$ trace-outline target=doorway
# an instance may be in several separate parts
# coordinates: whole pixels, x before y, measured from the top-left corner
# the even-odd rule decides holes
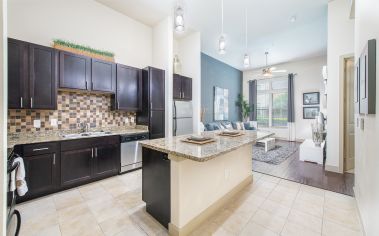
[[[343,123],[343,160],[344,172],[354,173],[355,144],[354,137],[355,139],[354,122],[354,57],[344,58],[344,88],[343,108],[344,112],[343,117],[344,122]]]

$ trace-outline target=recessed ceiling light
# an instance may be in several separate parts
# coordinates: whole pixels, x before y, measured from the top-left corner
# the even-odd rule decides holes
[[[293,15],[292,17],[291,15],[290,22],[292,23],[296,22],[297,19],[295,15]]]

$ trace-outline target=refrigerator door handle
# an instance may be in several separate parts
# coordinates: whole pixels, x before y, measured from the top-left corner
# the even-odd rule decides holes
[[[173,129],[174,134],[172,135],[176,136],[177,127],[177,123],[176,110],[176,105],[174,100],[173,105],[173,119],[174,125],[173,123],[174,127],[174,131]]]

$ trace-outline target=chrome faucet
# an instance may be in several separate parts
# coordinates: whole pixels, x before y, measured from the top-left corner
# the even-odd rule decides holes
[[[79,123],[78,125],[81,129],[82,134],[83,133],[85,133],[89,132],[89,130],[90,124],[86,122],[81,122],[83,123]]]

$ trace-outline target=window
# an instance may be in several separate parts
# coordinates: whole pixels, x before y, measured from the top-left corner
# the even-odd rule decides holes
[[[257,80],[257,122],[259,126],[268,127],[287,127],[288,107],[288,83],[287,79],[268,79],[266,80]]]

